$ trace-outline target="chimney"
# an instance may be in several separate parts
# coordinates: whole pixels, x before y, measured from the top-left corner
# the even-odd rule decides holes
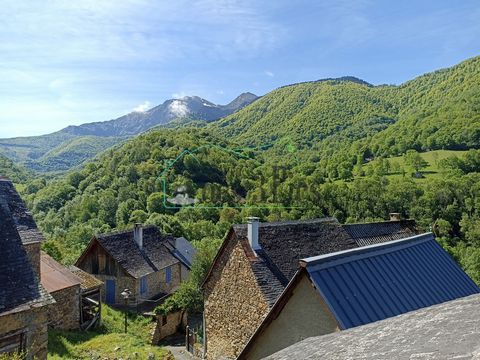
[[[257,217],[250,217],[248,218],[247,219],[247,226],[248,230],[247,234],[249,243],[253,251],[261,249],[260,245],[259,244],[259,218]]]
[[[401,214],[399,213],[393,212],[389,214],[390,216],[390,221],[400,221],[401,219]]]
[[[142,251],[143,248],[143,228],[141,223],[136,223],[134,226],[134,239],[138,246]]]

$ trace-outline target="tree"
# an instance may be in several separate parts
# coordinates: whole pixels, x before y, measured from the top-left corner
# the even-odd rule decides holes
[[[405,162],[405,163],[409,166],[417,173],[419,173],[421,169],[423,169],[428,166],[428,162],[424,160],[422,156],[415,150],[408,150],[404,156]]]

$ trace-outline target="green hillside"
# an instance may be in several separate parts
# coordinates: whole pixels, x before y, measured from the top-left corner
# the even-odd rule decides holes
[[[472,59],[453,68],[425,75],[399,87],[376,87],[345,79],[300,84],[284,87],[264,96],[236,114],[206,126],[156,129],[105,152],[94,161],[53,181],[28,183],[23,194],[48,239],[45,249],[64,262],[73,262],[93,234],[128,227],[137,222],[158,224],[164,231],[184,236],[197,244],[208,243],[217,244],[232,222],[244,222],[247,215],[256,215],[265,220],[294,219],[335,216],[342,222],[370,221],[388,218],[389,212],[399,212],[416,220],[424,230],[433,229],[442,245],[449,250],[476,281],[480,281],[480,150],[476,150],[475,133],[470,131],[478,125],[477,116],[470,105],[477,101],[480,88],[466,78],[475,78],[480,70],[478,59]],[[196,206],[177,208],[167,201],[184,196]],[[413,149],[431,150],[424,155],[427,165]],[[454,80],[463,76],[470,86],[463,87]],[[430,140],[436,133],[441,140],[433,144]],[[460,98],[466,99],[468,106],[455,103]],[[418,169],[410,161],[421,159]],[[450,121],[444,120],[443,114],[451,114]],[[438,128],[429,128],[438,118]]]
[[[0,175],[9,179],[16,183],[24,183],[34,175],[30,171],[19,165],[17,165],[12,161],[6,157],[0,154]]]
[[[37,161],[27,161],[28,166],[33,169],[39,171],[63,171],[68,170],[83,163],[85,160],[93,158],[100,152],[121,142],[124,138],[114,137],[85,136],[72,139],[61,144],[43,155]]]

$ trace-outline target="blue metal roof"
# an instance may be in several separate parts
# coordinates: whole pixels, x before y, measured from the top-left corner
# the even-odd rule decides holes
[[[313,282],[336,318],[341,329],[345,329],[373,322],[418,309],[480,292],[479,288],[442,248],[435,240],[433,234],[429,233],[400,240],[305,259],[301,262],[306,268]]]

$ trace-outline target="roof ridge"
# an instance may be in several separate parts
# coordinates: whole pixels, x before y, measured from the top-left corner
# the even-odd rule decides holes
[[[380,251],[389,252],[396,250],[401,246],[401,248],[410,247],[429,240],[434,240],[434,234],[429,232],[397,240],[355,248],[327,254],[305,258],[300,260],[300,265],[304,267],[316,266],[329,267],[334,265],[332,262],[336,260],[340,261],[346,261],[344,259],[352,256],[365,257],[366,254],[375,254]],[[337,264],[337,261],[334,263]]]
[[[365,225],[365,226],[377,224],[391,224],[389,223],[395,224],[396,222],[396,224],[404,222],[415,222],[415,220],[413,219],[400,219],[402,220],[397,220],[393,221],[389,220],[378,221],[366,222],[362,222],[352,223],[342,224],[342,226],[352,226]]]
[[[132,228],[128,230],[119,230],[106,233],[97,233],[96,232],[95,237],[105,237],[118,235],[130,233],[133,233],[134,229]],[[155,228],[159,230],[160,233],[160,231],[156,225],[153,224],[143,225],[143,229],[151,228]],[[164,235],[170,235],[168,234],[161,234]]]
[[[323,217],[325,218],[320,218],[301,220],[275,221],[277,222],[259,222],[259,226],[262,227],[285,226],[289,225],[306,224],[329,223],[331,223],[340,224],[336,218],[334,217]],[[244,227],[248,225],[244,223],[240,224],[234,224],[231,226],[236,227]]]

